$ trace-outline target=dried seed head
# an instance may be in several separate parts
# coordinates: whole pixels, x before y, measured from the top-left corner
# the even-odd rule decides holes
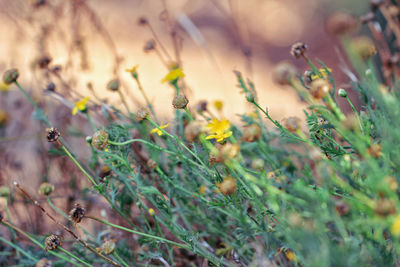
[[[290,85],[292,82],[296,77],[298,73],[298,71],[296,67],[291,63],[287,61],[282,61],[275,66],[273,72],[273,79],[277,84],[282,85]]]
[[[53,266],[52,261],[49,260],[45,258],[43,258],[37,262],[35,266],[36,267],[51,267]]]
[[[46,238],[45,241],[45,251],[53,250],[59,248],[57,247],[62,246],[62,237],[58,235],[52,234]]]
[[[343,12],[339,12],[335,13],[329,17],[326,24],[327,32],[331,34],[336,36],[347,35],[351,34],[356,31],[358,24],[358,23],[357,19],[353,16],[347,13]]]
[[[37,64],[39,67],[39,68],[43,69],[47,68],[50,63],[51,63],[52,59],[52,58],[48,56],[44,56],[42,57],[37,60]]]
[[[103,130],[98,130],[100,131],[95,132],[92,137],[92,143],[91,141],[92,146],[100,150],[102,150],[106,148],[108,144],[108,140],[109,136],[107,132]]]
[[[235,193],[236,191],[236,181],[234,178],[227,176],[229,177],[225,177],[222,183],[218,183],[217,186],[220,192],[224,195],[231,195]]]
[[[187,105],[189,102],[185,95],[178,95],[174,97],[172,104],[175,109],[185,109]]]
[[[199,137],[202,132],[204,132],[204,126],[201,122],[197,121],[192,121],[185,127],[184,134],[184,135],[187,141],[192,142],[193,142]]]
[[[394,214],[397,212],[396,204],[393,200],[385,198],[381,198],[375,203],[375,207],[374,210],[377,215],[384,217]]]
[[[195,110],[199,113],[201,114],[203,112],[207,111],[207,107],[208,103],[206,100],[202,100],[198,102],[195,106]]]
[[[149,52],[150,52],[156,48],[156,42],[152,39],[151,39],[146,42],[144,47],[143,48],[144,52],[148,53]]]
[[[38,193],[41,195],[46,196],[50,195],[54,190],[55,189],[54,185],[53,185],[49,183],[46,182],[42,183],[39,187]]]
[[[379,144],[372,144],[367,150],[368,154],[373,157],[378,158],[382,156],[381,147]]]
[[[260,127],[256,124],[251,124],[244,129],[243,132],[242,140],[246,142],[254,142],[259,140],[261,136],[261,131]]]
[[[293,133],[300,129],[300,119],[296,117],[289,117],[283,121],[283,126],[289,131]]]
[[[61,135],[59,131],[58,132],[57,128],[53,127],[51,128],[46,128],[47,135],[46,136],[48,142],[56,142],[60,136]]]
[[[100,248],[97,248],[97,250],[98,250],[105,253],[107,255],[108,255],[114,252],[115,248],[116,248],[116,244],[114,239],[106,239],[102,244]]]
[[[10,188],[5,186],[1,186],[0,189],[0,197],[7,198],[8,198],[11,192]]]
[[[364,59],[368,59],[369,58],[377,53],[374,43],[369,37],[365,36],[358,36],[360,37],[353,38],[353,40],[351,42],[353,47],[355,51],[360,57]]]
[[[7,70],[3,75],[3,82],[7,85],[9,85],[15,82],[19,76],[19,71],[16,69],[9,69],[11,70]]]
[[[85,214],[85,209],[79,204],[75,204],[75,207],[71,210],[69,214],[71,219],[77,224],[78,223],[80,223],[83,218]]]
[[[114,79],[110,81],[109,81],[107,85],[107,89],[111,90],[112,91],[118,91],[119,89],[120,83],[118,79]]]
[[[325,79],[319,78],[317,79],[312,81],[310,85],[310,92],[313,97],[318,100],[319,100],[327,96],[330,90],[330,85],[328,81]]]
[[[293,57],[297,59],[304,55],[306,53],[307,49],[307,45],[303,43],[299,42],[298,42],[294,44],[293,44],[290,52]]]
[[[146,119],[147,118],[149,114],[148,109],[147,109],[143,107],[144,108],[141,108],[136,112],[135,117],[138,121],[142,121]]]
[[[143,26],[148,24],[148,19],[145,17],[143,16],[139,18],[138,21],[138,25]]]

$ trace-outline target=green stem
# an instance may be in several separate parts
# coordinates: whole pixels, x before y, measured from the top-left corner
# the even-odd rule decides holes
[[[123,94],[120,88],[118,91],[118,93],[122,102],[126,109],[128,113],[128,115],[131,113],[129,107]]]
[[[72,258],[80,262],[86,266],[94,267],[92,266],[94,265],[92,265],[88,263],[87,263],[78,257],[61,247],[58,247],[57,249],[63,252]]]
[[[116,251],[114,251],[113,254],[125,267],[129,267],[128,263],[126,263],[126,261],[122,259]]]
[[[4,238],[0,236],[0,241],[1,241],[13,248],[17,251],[24,255],[28,258],[35,262],[36,262],[38,261],[39,260],[28,253],[23,249],[16,245],[12,242],[11,242]]]
[[[354,113],[357,118],[360,128],[361,132],[364,134],[365,134],[364,131],[363,124],[362,126],[361,120],[357,111],[355,107],[347,95],[346,94],[346,99],[349,104],[351,107]]]
[[[65,218],[69,220],[70,220],[69,216],[55,206],[48,195],[46,195],[46,197],[47,201],[51,208],[61,215]]]
[[[91,117],[90,116],[88,111],[86,111],[85,114],[88,120],[89,124],[90,124],[93,131],[95,132],[97,129],[97,128],[94,123]]]

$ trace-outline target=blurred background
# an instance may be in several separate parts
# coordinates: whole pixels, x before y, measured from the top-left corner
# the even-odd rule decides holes
[[[106,89],[107,82],[117,77],[121,82],[121,90],[126,94],[129,107],[134,111],[145,104],[135,82],[125,69],[138,65],[139,78],[157,112],[166,123],[173,113],[171,104],[175,89],[160,81],[169,71],[170,65],[178,60],[185,74],[186,91],[192,108],[199,100],[222,100],[224,104],[223,115],[239,123],[238,115],[250,110],[238,88],[233,70],[238,70],[255,83],[261,105],[267,107],[272,117],[278,119],[293,115],[302,117],[304,106],[299,100],[295,91],[275,84],[272,79],[273,67],[282,60],[291,60],[303,73],[307,66],[303,60],[295,60],[290,55],[290,46],[299,40],[309,45],[309,55],[312,60],[320,59],[332,69],[334,77],[340,82],[347,83],[346,77],[339,70],[335,39],[325,32],[325,22],[328,15],[336,11],[344,10],[357,16],[363,14],[368,8],[368,1],[328,0],[107,0],[0,0],[0,74],[10,68],[18,68],[20,72],[20,83],[39,102],[54,124],[63,134],[79,156],[89,156],[90,148],[86,146],[84,137],[93,133],[83,115],[71,116],[72,104],[85,96],[90,96],[92,100],[103,100],[110,104],[123,108],[119,95]],[[42,181],[51,181],[58,189],[57,194],[61,195],[69,188],[64,183],[82,183],[81,175],[70,160],[47,153],[53,147],[44,139],[44,126],[32,118],[33,108],[13,84],[0,92],[0,116],[3,120],[0,130],[0,185],[11,186],[13,179],[31,185],[34,192]],[[51,94],[43,92],[50,88]]]

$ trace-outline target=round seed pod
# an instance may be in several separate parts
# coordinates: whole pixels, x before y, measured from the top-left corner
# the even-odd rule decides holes
[[[62,246],[62,240],[61,236],[53,234],[52,234],[46,238],[45,241],[45,251],[54,250],[58,248],[60,246]]]
[[[189,102],[185,95],[178,95],[174,97],[172,104],[175,109],[185,109],[187,105]]]
[[[118,91],[119,89],[120,83],[118,79],[114,79],[110,81],[109,81],[107,85],[107,89],[111,90],[112,91]]]
[[[95,132],[92,137],[92,143],[91,141],[92,146],[100,150],[102,150],[106,148],[108,144],[108,140],[109,136],[108,133],[103,130],[102,130]]]
[[[78,223],[80,223],[83,218],[85,214],[85,209],[79,204],[75,204],[75,207],[71,210],[69,214],[71,219],[77,224]]]
[[[302,56],[304,56],[307,50],[307,45],[301,42],[296,42],[298,43],[293,44],[290,52],[293,57],[297,59],[301,57]]]
[[[53,185],[49,183],[46,182],[42,183],[39,187],[38,193],[41,195],[45,196],[49,196],[54,190],[55,189],[54,185]]]
[[[11,70],[7,70],[3,75],[3,82],[7,85],[9,85],[15,82],[16,82],[17,78],[19,77],[19,73],[18,69],[9,69]]]

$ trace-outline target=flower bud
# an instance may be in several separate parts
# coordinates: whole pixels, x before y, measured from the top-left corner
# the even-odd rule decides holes
[[[252,168],[258,171],[260,171],[264,170],[264,166],[265,164],[263,159],[259,158],[252,160],[251,165]]]
[[[7,70],[3,75],[3,82],[7,85],[9,85],[15,82],[19,76],[19,71],[16,69],[9,69],[11,70]]]
[[[247,92],[246,95],[246,100],[251,103],[253,103],[255,100],[254,93],[250,92]]]
[[[174,97],[172,104],[175,109],[185,109],[187,105],[189,102],[185,95],[178,95]]]
[[[85,139],[88,144],[91,144],[93,139],[92,136],[86,136],[86,138]]]
[[[41,195],[45,196],[49,196],[54,190],[54,185],[53,185],[49,183],[45,182],[43,183],[39,186],[38,194],[39,193]]]
[[[296,117],[289,117],[283,121],[283,126],[289,131],[293,133],[300,129],[300,119]]]
[[[330,89],[330,85],[328,81],[325,79],[324,79],[319,78],[311,82],[310,88],[310,92],[313,97],[318,100],[323,98],[328,94]]]
[[[110,81],[109,81],[107,85],[107,89],[111,90],[112,91],[118,91],[119,89],[120,83],[118,79],[114,79]]]
[[[351,43],[356,53],[363,59],[367,59],[376,54],[377,52],[375,46],[373,42],[369,37],[365,36],[361,36],[354,38],[351,42]]]
[[[60,136],[61,135],[59,131],[58,132],[57,128],[53,127],[52,128],[48,128],[46,129],[47,133],[46,137],[49,143],[50,142],[56,142]]]
[[[109,136],[107,132],[103,130],[98,130],[100,131],[95,132],[92,137],[92,143],[91,141],[92,146],[100,150],[102,150],[106,148],[108,144],[108,138]]]
[[[373,157],[378,158],[382,156],[381,147],[379,144],[372,144],[367,150],[368,154]]]
[[[294,44],[293,44],[290,52],[293,57],[297,59],[304,55],[306,53],[307,49],[307,45],[303,43],[299,42],[298,42]]]
[[[45,241],[45,251],[54,250],[58,248],[60,246],[62,246],[62,240],[61,236],[53,234],[52,234],[46,238]]]
[[[298,71],[296,67],[291,63],[287,61],[282,61],[275,66],[273,72],[273,79],[277,84],[282,85],[290,85],[292,82],[296,77],[298,73]]]
[[[338,94],[339,96],[344,98],[347,97],[347,93],[345,89],[340,88],[338,91]]]
[[[136,112],[135,117],[138,121],[142,121],[146,119],[149,114],[148,110],[145,108],[141,108]]]
[[[146,164],[150,169],[155,169],[157,167],[157,163],[152,159],[149,159]]]
[[[208,103],[206,100],[202,100],[198,102],[195,106],[195,110],[199,113],[201,114],[203,112],[207,111],[207,107]]]
[[[385,198],[381,198],[375,203],[375,207],[374,210],[377,215],[384,217],[391,215],[396,213],[397,209],[396,207],[396,203],[393,200]]]

